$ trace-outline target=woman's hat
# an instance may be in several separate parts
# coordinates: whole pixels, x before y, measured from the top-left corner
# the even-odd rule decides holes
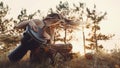
[[[50,13],[52,14],[48,14],[45,19],[61,19],[62,17],[60,14],[56,13]]]
[[[70,25],[74,25],[74,26],[79,24],[72,21],[74,20],[70,20],[66,18],[64,18],[61,14],[55,13],[50,13],[52,14],[48,14],[44,20],[49,19],[55,19],[59,21],[62,20],[60,23],[62,23]],[[49,25],[56,24],[58,22],[52,22],[54,23],[49,23]]]

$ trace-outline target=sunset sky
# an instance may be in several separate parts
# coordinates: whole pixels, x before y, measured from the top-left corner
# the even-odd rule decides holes
[[[54,9],[59,2],[62,1],[64,2],[67,1],[71,4],[76,3],[77,5],[79,1],[80,2],[86,3],[87,6],[91,8],[93,8],[93,7],[95,3],[98,11],[107,12],[107,16],[103,22],[102,20],[101,29],[102,27],[102,32],[107,34],[111,33],[111,34],[115,33],[116,34],[118,39],[120,40],[120,31],[119,33],[120,27],[120,18],[119,20],[120,16],[120,0],[2,0],[4,3],[8,5],[10,9],[9,16],[12,17],[17,18],[17,16],[20,12],[22,8],[26,8],[28,12],[28,13],[32,13],[39,9],[44,13],[46,13],[46,10],[47,12],[49,8],[53,8]]]

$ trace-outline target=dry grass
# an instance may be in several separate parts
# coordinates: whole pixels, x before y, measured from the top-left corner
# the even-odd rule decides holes
[[[63,62],[59,57],[58,59],[59,55],[58,56],[57,58],[56,56],[56,64],[57,65],[53,66],[47,63],[41,63],[43,64],[36,63],[32,64],[28,61],[29,55],[28,57],[29,53],[22,59],[23,60],[17,63],[13,63],[9,62],[6,52],[7,51],[9,50],[8,48],[10,47],[13,47],[13,44],[10,46],[11,45],[7,46],[9,45],[6,46],[7,48],[8,50],[6,50],[4,51],[3,49],[1,50],[2,52],[0,52],[0,68],[120,68],[120,49],[117,51],[115,50],[110,54],[102,52],[96,54],[92,54],[92,58],[90,59],[86,59],[85,56],[80,56],[77,58],[75,58],[69,61]],[[9,39],[13,41],[8,41],[8,39],[7,37],[7,42],[10,42],[8,43],[7,44],[8,44],[12,42],[15,41],[15,37],[14,39]],[[6,40],[3,35],[3,38],[5,39],[0,39],[0,41],[4,41]],[[93,67],[96,65],[98,67]],[[17,39],[18,42],[20,40],[18,39]],[[4,52],[6,53],[2,53]],[[95,62],[96,60],[96,64]]]
[[[87,59],[83,56],[80,57],[69,62],[68,64],[70,67],[71,68],[120,68],[120,52],[114,52],[110,54],[102,53],[98,53],[94,55],[93,54],[93,59]],[[97,61],[96,64],[97,67],[94,67],[95,61],[96,60]]]
[[[6,56],[7,55],[1,55],[0,58],[0,68],[94,68],[95,61],[97,58],[97,60],[96,64],[97,68],[120,68],[120,52],[114,52],[110,54],[104,53],[98,53],[95,55],[91,55],[94,57],[91,59],[87,59],[83,56],[81,56],[77,58],[75,58],[69,61],[64,62],[57,58],[57,61],[55,66],[53,66],[47,63],[37,64],[38,63],[32,64],[27,61],[29,60],[23,60],[17,63],[13,63],[9,62]]]

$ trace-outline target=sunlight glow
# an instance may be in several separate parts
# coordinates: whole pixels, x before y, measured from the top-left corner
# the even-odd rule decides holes
[[[75,53],[81,53],[79,54],[84,55],[84,48],[82,38],[82,34],[81,30],[75,30],[71,33],[67,33],[67,38],[68,40],[69,36],[72,36],[72,39],[66,43],[71,43],[73,47],[72,52]],[[60,38],[64,38],[65,36],[65,35],[64,31],[59,31],[60,35]],[[58,41],[55,43],[63,43],[64,45],[64,42]],[[80,28],[81,28],[81,27],[80,26]]]

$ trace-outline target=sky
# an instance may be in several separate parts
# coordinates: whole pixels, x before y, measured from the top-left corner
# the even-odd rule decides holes
[[[103,29],[102,28],[103,32],[112,33],[120,33],[119,31],[120,27],[119,28],[120,19],[119,21],[120,15],[120,7],[119,9],[120,4],[120,0],[2,0],[4,3],[8,5],[10,9],[9,16],[16,18],[17,18],[17,15],[21,12],[19,11],[23,8],[26,8],[28,11],[28,13],[32,13],[38,10],[39,9],[44,13],[48,11],[49,8],[55,8],[57,4],[61,1],[66,2],[64,1],[68,1],[70,4],[74,3],[78,4],[78,2],[81,2],[86,3],[87,6],[91,8],[92,7],[93,9],[93,5],[96,4],[98,11],[100,11],[107,12],[107,16],[105,20],[104,19],[104,23],[101,24]]]
[[[57,5],[58,5],[60,1],[64,1],[63,2],[67,1],[71,4],[75,3],[78,4],[78,2],[82,2],[87,4],[85,5],[91,8],[93,8],[94,4],[95,4],[98,11],[107,12],[107,15],[104,21],[101,22],[101,32],[103,33],[110,34],[108,33],[112,34],[116,34],[117,35],[116,38],[118,38],[120,41],[120,31],[119,33],[120,25],[120,7],[119,9],[120,5],[120,0],[2,0],[4,3],[8,5],[10,9],[9,16],[12,17],[17,18],[17,16],[20,12],[22,8],[26,8],[28,12],[28,13],[32,13],[39,9],[44,13],[46,13],[47,12],[49,8],[53,8],[53,10],[56,6]]]

